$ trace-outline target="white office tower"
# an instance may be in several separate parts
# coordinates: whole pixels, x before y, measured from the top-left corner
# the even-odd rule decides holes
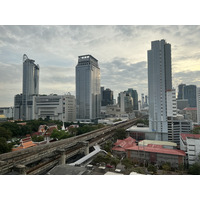
[[[24,54],[23,57],[23,84],[22,103],[22,119],[25,120],[29,120],[33,119],[33,114],[34,116],[33,109],[33,96],[37,96],[39,93],[39,65],[36,65],[34,60],[28,58],[26,54]]]
[[[100,117],[100,105],[101,101],[100,82],[100,69],[98,65],[98,60],[93,57],[94,56],[88,55],[78,56],[78,63],[76,67],[76,104],[77,112],[76,117],[78,121],[81,121],[90,122]]]
[[[198,92],[196,92],[197,104],[197,123],[200,124],[200,86],[199,88],[198,86],[196,91]]]
[[[166,133],[168,132],[167,115],[167,102],[166,91],[171,90],[172,90],[171,66],[171,45],[165,42],[165,40],[160,40],[162,41],[155,41],[151,42],[151,50],[148,51],[148,79],[149,113],[149,125],[150,131],[157,132]]]
[[[176,90],[174,89],[170,90],[169,89],[166,93],[167,97],[167,117],[176,117],[177,115],[177,109],[176,94]]]

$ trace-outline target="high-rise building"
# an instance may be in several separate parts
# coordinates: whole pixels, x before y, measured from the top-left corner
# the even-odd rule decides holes
[[[189,107],[195,107],[197,106],[196,95],[196,85],[187,85],[183,87],[184,91],[184,99],[188,99]]]
[[[113,105],[113,91],[108,88],[107,89],[102,91],[102,97],[101,106]]]
[[[100,70],[97,59],[90,55],[84,55],[78,57],[78,63],[76,67],[76,104],[77,112],[76,117],[78,121],[87,121],[89,122],[94,120],[100,117],[101,92],[100,91]]]
[[[144,108],[144,94],[142,92],[141,96],[142,108]]]
[[[179,84],[178,87],[178,99],[184,99],[184,87],[187,85],[185,84]]]
[[[200,124],[200,87],[197,87],[196,93],[197,101],[197,123]]]
[[[131,96],[133,99],[133,110],[138,110],[138,95],[137,90],[132,90],[134,89],[130,88],[129,87],[128,92]]]
[[[37,96],[39,93],[39,65],[36,65],[34,60],[28,58],[26,54],[24,54],[23,57],[23,84],[22,103],[22,119],[25,120],[29,120],[33,119],[33,96]]]
[[[14,101],[14,120],[17,120],[22,119],[22,94],[17,94],[16,96],[15,94]]]
[[[121,113],[132,113],[133,111],[133,99],[130,94],[129,92],[125,91],[124,92],[120,92],[118,98],[118,103],[121,110]]]
[[[167,133],[168,131],[167,114],[167,102],[166,91],[170,90],[171,92],[172,88],[171,67],[171,45],[164,40],[160,40],[162,41],[152,41],[151,44],[151,50],[148,51],[148,79],[149,113],[149,125],[150,131],[160,132],[163,133]]]

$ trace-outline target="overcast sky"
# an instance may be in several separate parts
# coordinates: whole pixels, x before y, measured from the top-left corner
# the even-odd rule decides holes
[[[64,94],[68,92],[75,95],[75,67],[77,63],[78,56],[88,54],[92,55],[98,60],[101,71],[101,85],[114,91],[114,97],[116,98],[119,92],[132,88],[136,89],[141,99],[141,93],[147,94],[147,52],[151,47],[151,41],[164,39],[171,44],[172,50],[172,59],[173,85],[176,90],[179,83],[200,85],[200,26],[138,26],[109,26],[83,26],[31,26],[0,26],[0,106],[13,106],[14,102],[14,95],[22,92],[22,60],[23,54],[27,54],[30,59],[34,59],[36,64],[40,65],[40,71],[39,94],[46,94],[54,93],[59,94]]]

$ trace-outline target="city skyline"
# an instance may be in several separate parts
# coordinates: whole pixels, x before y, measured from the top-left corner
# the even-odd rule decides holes
[[[1,106],[14,106],[14,95],[22,92],[22,88],[23,64],[22,60],[23,54],[27,54],[31,58],[37,61],[40,66],[40,94],[47,94],[54,93],[62,95],[69,92],[75,95],[75,68],[78,56],[88,54],[92,55],[97,58],[101,69],[101,86],[111,89],[114,93],[115,100],[120,92],[132,88],[137,90],[140,98],[141,93],[148,94],[147,85],[147,51],[150,47],[151,41],[164,39],[172,45],[172,73],[173,85],[178,93],[177,86],[182,83],[189,85],[192,84],[200,86],[200,79],[199,81],[200,71],[199,66],[200,26],[137,26],[133,25],[129,26],[124,25],[122,26],[91,26],[85,25],[83,26],[0,26],[0,50],[1,54],[0,65],[0,90],[1,94],[0,101]]]

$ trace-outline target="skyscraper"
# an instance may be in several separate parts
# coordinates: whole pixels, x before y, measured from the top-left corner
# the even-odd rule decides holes
[[[101,106],[113,105],[113,91],[108,88],[107,89],[102,91],[102,97]]]
[[[197,106],[196,95],[196,85],[188,85],[184,86],[184,99],[188,99],[189,108],[190,107],[195,107]]]
[[[184,87],[187,85],[185,84],[179,84],[178,87],[178,99],[184,99]]]
[[[76,67],[76,98],[77,114],[76,116],[77,120],[82,121],[91,121],[100,117],[100,104],[101,100],[100,83],[100,69],[98,65],[98,60],[93,57],[94,56],[88,55],[78,56],[78,63]]]
[[[26,54],[24,54],[23,57],[23,84],[22,103],[22,119],[25,120],[31,120],[33,117],[33,96],[36,95],[36,97],[39,93],[39,65],[36,65],[34,60],[28,58]]]
[[[149,113],[149,125],[150,131],[163,132],[167,133],[168,131],[167,116],[167,100],[166,92],[172,90],[171,66],[171,45],[165,42],[165,40],[160,40],[162,41],[152,41],[151,44],[151,50],[148,51],[148,79]]]
[[[137,90],[132,90],[134,89],[130,88],[128,89],[128,93],[130,93],[130,94],[133,99],[133,110],[138,110],[138,95]]]
[[[197,122],[200,126],[200,87],[197,87],[196,93],[197,101]]]

